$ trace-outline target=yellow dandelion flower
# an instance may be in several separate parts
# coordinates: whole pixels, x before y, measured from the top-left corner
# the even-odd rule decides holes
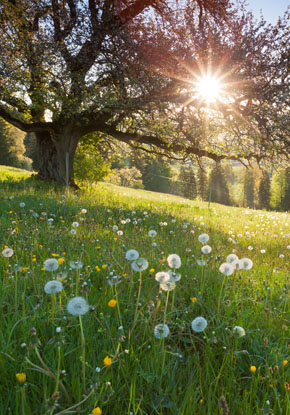
[[[42,247],[43,249],[43,245],[39,245],[40,250]]]
[[[112,308],[114,308],[116,306],[117,302],[116,300],[112,299],[108,302],[108,306]]]
[[[34,257],[33,259],[32,257],[32,262],[36,262],[37,259]]]
[[[51,257],[58,257],[60,255],[55,253],[54,253],[50,254],[53,256]]]
[[[60,264],[60,265],[64,263],[65,259],[64,261],[64,258],[58,258],[58,264]]]
[[[152,267],[149,271],[150,273],[154,273],[155,271],[154,267],[153,269]]]
[[[100,271],[101,270],[98,265],[94,268],[98,271]]]
[[[16,376],[16,378],[19,384],[24,384],[26,381],[26,374],[24,373],[17,373]]]
[[[97,245],[99,246],[96,246],[96,248],[97,250],[101,249],[101,246]]]
[[[22,267],[21,269],[21,273],[25,274],[28,270],[28,268],[26,267]]]
[[[62,255],[65,256],[66,254],[66,252],[62,252]]]
[[[101,415],[102,414],[102,410],[98,407],[97,407],[93,409],[92,414],[93,415]]]
[[[45,271],[45,268],[43,267],[42,266],[41,271]]]
[[[104,361],[105,366],[110,366],[112,363],[112,358],[111,358],[108,356],[105,357],[103,363]]]
[[[106,263],[105,265],[104,263],[102,266],[103,269],[106,269],[107,267]]]
[[[286,366],[288,364],[288,360],[284,360],[283,362],[283,366]]]
[[[252,365],[250,368],[250,371],[254,374],[255,373],[257,369],[256,370],[256,366]]]
[[[114,241],[117,241],[119,239],[116,237],[114,237]]]
[[[196,297],[192,297],[194,298],[191,298],[192,303],[196,303],[197,302],[197,298]]]
[[[122,276],[122,277],[126,277],[128,274],[127,273],[123,273]]]

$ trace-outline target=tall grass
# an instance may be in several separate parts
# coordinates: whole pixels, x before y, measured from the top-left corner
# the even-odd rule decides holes
[[[37,181],[2,167],[0,173],[0,232],[1,241],[0,264],[1,329],[0,339],[0,414],[50,415],[63,414],[122,414],[147,415],[156,414],[199,415],[232,414],[290,414],[290,363],[289,286],[290,214],[234,208],[183,199],[178,197],[102,184],[76,194]],[[167,256],[174,253],[181,257],[182,265],[178,270],[183,276],[171,293],[161,290],[155,278],[156,271],[168,271]],[[231,276],[224,276],[218,269],[230,253],[250,258],[254,265],[250,271],[237,271]],[[91,309],[80,318],[68,313],[66,305],[76,294],[85,298]],[[135,248],[150,264],[142,273],[133,271],[124,253]],[[55,277],[62,281],[64,289],[54,296],[44,293],[44,285]],[[53,273],[43,269],[44,260],[52,257],[65,259]],[[202,256],[198,235],[208,233],[212,253]],[[207,328],[199,334],[192,330],[191,323],[199,315],[207,320]],[[170,335],[163,339],[154,338],[155,325],[167,323]],[[247,334],[239,338],[233,330],[235,326],[242,326]],[[13,248],[14,253],[9,259],[1,255],[5,247]],[[79,269],[71,268],[70,261],[81,261],[84,265]],[[16,373],[25,373],[26,381],[21,384],[16,379]],[[148,236],[150,228],[158,231],[155,239]],[[206,260],[206,266],[198,265],[197,260]],[[79,226],[72,229],[72,222],[78,222]]]

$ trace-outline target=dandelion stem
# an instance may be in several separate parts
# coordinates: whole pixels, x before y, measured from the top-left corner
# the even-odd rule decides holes
[[[140,272],[139,285],[138,294],[137,298],[135,311],[133,323],[132,329],[132,331],[135,326],[137,320],[138,310],[139,302],[142,286],[142,272]]]
[[[85,386],[85,364],[86,366],[85,357],[85,339],[83,329],[82,319],[81,315],[79,315],[79,319],[81,334],[81,338],[82,356],[82,373],[83,383]]]
[[[162,385],[162,381],[164,369],[165,363],[166,353],[164,345],[165,341],[164,336],[162,339],[162,361],[161,372],[160,385]],[[168,303],[170,291],[167,291],[166,301],[165,306],[164,312],[163,325],[165,325],[166,321],[166,315]]]
[[[20,389],[21,397],[21,409],[22,415],[25,415],[25,390],[23,385]]]

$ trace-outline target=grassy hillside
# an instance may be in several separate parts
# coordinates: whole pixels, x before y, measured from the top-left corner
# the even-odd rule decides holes
[[[67,193],[57,186],[51,187],[16,169],[0,168],[0,236],[1,240],[0,263],[1,281],[0,414],[43,415],[79,414],[190,415],[290,414],[289,282],[290,214],[241,209],[186,200],[179,197],[101,184],[77,193]],[[219,269],[230,253],[253,261],[253,268],[246,270],[233,266],[231,275],[226,275]],[[170,254],[177,254],[181,260],[180,268],[171,268]],[[136,250],[145,261],[125,259],[131,249]],[[162,285],[155,278],[168,276],[167,270],[172,270],[171,280]],[[80,296],[84,299],[73,309],[70,300]],[[201,234],[209,235],[208,242],[199,242]]]

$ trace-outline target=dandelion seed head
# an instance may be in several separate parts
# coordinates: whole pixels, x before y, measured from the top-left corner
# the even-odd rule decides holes
[[[168,272],[160,271],[162,272],[157,272],[155,275],[155,280],[159,282],[159,283],[163,283],[168,281],[170,280],[170,276]]]
[[[71,299],[67,304],[67,309],[68,313],[75,316],[76,315],[83,315],[87,313],[89,309],[89,306],[86,300],[82,297],[80,297],[78,296]]]
[[[9,248],[5,248],[2,252],[2,256],[6,257],[7,258],[11,257],[14,253],[13,249]]]
[[[198,333],[204,331],[206,329],[207,325],[207,321],[204,317],[200,316],[198,317],[197,317],[192,321],[191,326],[193,331]]]
[[[154,329],[154,334],[155,338],[160,339],[162,339],[168,337],[170,333],[169,327],[165,324],[158,324]]]
[[[180,268],[181,264],[181,258],[176,254],[170,254],[167,259],[168,264],[170,268],[172,268],[176,269]]]
[[[138,259],[139,258],[139,254],[137,250],[133,249],[131,249],[127,251],[125,256],[127,260],[132,261],[134,261]]]
[[[198,236],[198,238],[199,242],[203,244],[208,242],[209,238],[209,235],[205,233],[204,233]]]
[[[57,259],[53,258],[50,258],[45,260],[43,266],[46,271],[48,271],[52,272],[58,269],[59,268],[59,264]]]
[[[44,287],[44,292],[45,290],[46,294],[55,294],[61,292],[63,288],[63,284],[60,281],[54,280],[47,282]]]

